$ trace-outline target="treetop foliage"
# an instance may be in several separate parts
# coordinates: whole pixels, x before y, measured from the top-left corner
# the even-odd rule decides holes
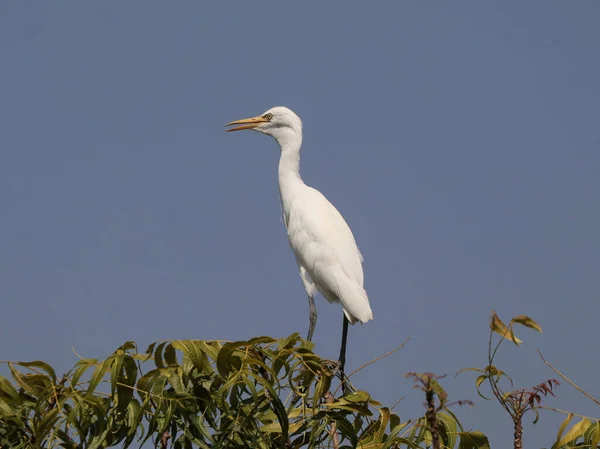
[[[95,448],[140,445],[149,440],[159,447],[192,448],[282,448],[319,447],[412,448],[424,448],[431,444],[431,434],[423,417],[406,421],[360,389],[342,397],[335,388],[338,363],[318,357],[312,350],[312,344],[294,334],[279,340],[269,337],[261,337],[235,342],[196,340],[163,341],[151,344],[145,352],[139,352],[135,343],[127,341],[105,360],[81,358],[65,376],[58,376],[50,365],[43,362],[7,362],[13,380],[0,377],[0,446],[15,448]],[[487,448],[487,440],[480,432],[466,432],[451,412],[439,410],[439,432],[445,448]]]
[[[229,448],[292,449],[303,448],[426,449],[490,449],[484,433],[465,429],[450,409],[454,405],[473,405],[467,400],[450,401],[440,382],[443,377],[430,373],[408,373],[425,395],[424,415],[404,420],[390,407],[382,405],[366,391],[354,388],[346,375],[341,380],[338,363],[320,357],[313,352],[313,345],[295,333],[285,338],[258,337],[246,341],[184,340],[155,342],[141,353],[134,342],[126,342],[104,360],[81,358],[65,375],[59,375],[44,361],[6,362],[10,377],[0,376],[0,448],[89,449],[151,445],[160,448]],[[491,316],[487,363],[484,368],[466,368],[477,373],[476,391],[487,400],[481,389],[487,385],[495,399],[513,419],[514,448],[522,448],[524,415],[532,411],[538,420],[540,410],[564,413],[566,417],[558,430],[552,449],[572,448],[597,449],[600,444],[600,420],[544,406],[541,400],[554,394],[559,381],[550,379],[530,388],[513,389],[513,380],[494,363],[502,342],[522,343],[513,330],[516,325],[542,332],[541,327],[528,316],[516,316],[506,325],[494,312]],[[600,403],[542,357],[542,361],[559,377],[596,404]],[[340,381],[350,386],[351,393],[343,394]],[[382,356],[364,365],[359,370],[379,360]],[[509,382],[510,391],[500,385]]]

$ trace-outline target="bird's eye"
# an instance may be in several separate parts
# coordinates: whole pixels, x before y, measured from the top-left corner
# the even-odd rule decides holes
[[[270,121],[273,117],[273,114],[269,113],[268,113],[264,115],[263,114],[263,118],[264,118]]]

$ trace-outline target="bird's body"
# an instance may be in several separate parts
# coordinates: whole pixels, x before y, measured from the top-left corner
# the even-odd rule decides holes
[[[295,256],[303,283],[308,296],[311,313],[308,340],[312,338],[317,316],[313,298],[317,290],[330,302],[341,303],[345,317],[340,359],[342,367],[345,357],[345,344],[348,322],[353,324],[358,321],[365,323],[373,318],[367,294],[364,289],[364,278],[362,266],[363,259],[350,228],[338,210],[317,190],[306,185],[301,178],[299,171],[300,150],[302,141],[302,122],[294,112],[284,107],[275,107],[256,117],[231,122],[227,125],[242,125],[227,131],[251,129],[274,137],[281,149],[281,153],[278,170],[278,177],[283,216],[291,248]]]
[[[297,186],[293,194],[287,195],[282,194],[282,207],[290,245],[296,259],[307,294],[314,295],[316,288],[328,301],[341,304],[345,315],[351,324],[357,321],[366,322],[373,318],[367,295],[363,287],[364,280],[361,256],[350,228],[335,207],[317,190],[303,184]],[[287,186],[281,187],[285,180],[280,179],[280,190],[285,191]]]

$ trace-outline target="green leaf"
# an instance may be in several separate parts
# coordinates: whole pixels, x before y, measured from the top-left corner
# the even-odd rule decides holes
[[[579,422],[572,426],[571,428],[561,439],[557,441],[556,446],[559,448],[566,444],[571,442],[575,440],[579,437],[583,435],[583,434],[587,428],[592,423],[586,418],[582,418]]]
[[[116,350],[126,352],[130,350],[134,350],[136,349],[136,345],[135,342],[131,341],[127,341]]]
[[[339,402],[352,403],[363,402],[367,402],[370,398],[370,396],[368,392],[359,390],[359,391],[354,392],[344,396],[340,398]]]
[[[210,344],[204,341],[200,340],[195,342],[212,360],[216,362],[220,348],[218,342],[211,342]]]
[[[390,418],[390,411],[388,407],[383,407],[379,409],[380,416],[379,420],[380,424],[379,428],[374,438],[376,442],[383,442],[383,438]]]
[[[161,342],[156,348],[154,355],[154,359],[156,367],[160,369],[165,368],[164,362],[163,359],[163,349],[167,342]]]
[[[201,416],[190,415],[189,420],[200,433],[208,440],[213,448],[215,444],[213,437],[207,428]]]
[[[170,385],[174,388],[175,392],[181,397],[190,396],[185,387],[181,374],[176,369],[171,371],[167,371],[171,373],[168,377],[168,381]]]
[[[49,374],[51,378],[53,383],[56,383],[57,378],[54,369],[48,364],[42,361],[34,361],[30,362],[17,362],[18,365],[28,368],[38,368],[44,371]]]
[[[556,442],[562,441],[561,440],[562,436],[565,430],[571,421],[573,417],[573,413],[569,413],[567,417],[562,423],[558,430],[557,435]]]
[[[18,405],[22,403],[22,399],[16,389],[12,385],[9,380],[2,376],[0,376],[0,396],[5,395],[7,396],[14,402]]]
[[[282,429],[279,422],[275,421],[275,422],[270,423],[261,427],[260,431],[267,433],[282,433]],[[289,431],[292,435],[299,429],[301,428],[304,423],[302,421],[298,421],[289,425]]]
[[[340,401],[329,404],[324,404],[325,407],[335,409],[346,410],[363,415],[368,416],[372,416],[372,412],[370,411],[368,407],[362,404],[354,403],[345,404]]]
[[[289,425],[288,417],[284,406],[277,394],[271,385],[263,378],[259,376],[253,376],[263,387],[269,394],[269,400],[277,417],[282,429],[282,438],[285,442],[288,439]]]
[[[80,379],[85,372],[91,367],[96,365],[98,361],[97,359],[91,359],[87,358],[89,359],[84,359],[79,361],[75,366],[76,368],[72,375],[70,382],[71,387],[77,387]]]
[[[471,432],[459,432],[460,441],[459,445],[459,449],[490,449],[490,445],[487,437],[482,433],[478,431]]]
[[[250,346],[256,346],[260,344],[265,344],[263,343],[271,344],[277,341],[276,339],[268,336],[263,336],[259,337],[255,337],[249,340],[248,339],[247,345]]]
[[[152,355],[154,353],[154,349],[156,345],[156,342],[154,342],[150,344],[144,353]]]
[[[127,406],[127,425],[129,429],[127,433],[128,436],[135,434],[142,417],[141,410],[141,405],[137,399],[132,399]]]
[[[12,375],[15,380],[19,385],[24,390],[29,394],[33,396],[37,396],[39,392],[38,392],[36,388],[28,382],[29,378],[18,371],[14,367],[12,363],[8,362],[8,365]]]
[[[34,433],[35,441],[43,441],[53,429],[53,428],[57,421],[61,418],[60,411],[58,408],[55,408],[43,414],[41,420],[37,424],[34,429]]]
[[[176,353],[175,349],[172,344],[170,344],[166,346],[164,353],[164,357],[167,364],[167,365],[171,367],[175,367],[179,366],[176,355]]]
[[[314,392],[312,404],[313,412],[318,408],[322,398],[329,389],[331,385],[332,379],[330,376],[321,375],[315,387]],[[312,381],[312,377],[310,380]]]
[[[464,368],[460,370],[459,370],[456,375],[455,377],[462,373],[463,372],[471,371],[476,372],[483,372],[483,370],[476,368]]]
[[[589,445],[590,443],[590,449],[597,449],[600,445],[600,421],[597,421],[594,426],[593,424],[593,429],[590,435],[591,439]]]
[[[93,424],[92,429],[92,438],[89,445],[89,449],[97,449],[101,447],[105,441],[109,431],[110,431],[110,426],[107,426],[105,421],[104,416],[99,416],[98,420]]]
[[[185,358],[190,361],[199,373],[206,374],[212,374],[213,371],[206,353],[197,342],[189,340],[179,340],[172,343],[173,347],[183,352]]]
[[[112,370],[114,373],[114,367],[118,365],[119,366],[117,376],[114,382],[116,387],[117,403],[119,409],[122,410],[128,406],[134,395],[134,388],[138,372],[135,361],[131,355],[125,355],[118,358],[119,363],[115,363]]]
[[[479,396],[486,400],[490,400],[491,399],[487,397],[482,393],[481,392],[480,387],[483,382],[489,378],[489,376],[485,374],[481,374],[483,375],[478,376],[476,380],[476,390]]]
[[[87,394],[93,394],[93,393],[98,385],[102,380],[110,368],[114,360],[112,357],[103,361],[97,365],[91,377],[87,391]]]
[[[451,416],[443,412],[437,413],[438,425],[440,429],[444,429],[439,433],[443,433],[442,437],[445,446],[450,448],[454,448],[456,444],[456,439],[458,432],[457,425],[455,419]]]
[[[396,439],[394,447],[401,447],[399,446],[404,445],[408,448],[415,449],[419,449],[419,445],[412,440],[402,437]],[[382,449],[387,449],[392,446],[389,444],[385,444]]]
[[[595,423],[591,423],[585,431],[583,435],[583,444],[589,448],[587,449],[596,449],[596,446],[592,447],[592,445],[594,438],[597,434],[598,430],[600,430],[600,422],[596,421]]]
[[[396,441],[399,445],[403,439],[404,438],[397,438],[397,435],[411,423],[409,422],[403,422],[405,423],[400,423],[396,425],[391,429],[385,444],[383,449],[390,447]]]
[[[490,329],[494,332],[498,334],[503,338],[511,340],[515,345],[519,346],[522,341],[515,336],[511,328],[507,328],[506,326],[493,310],[490,325]]]
[[[336,419],[335,421],[337,425],[337,429],[341,436],[341,440],[345,439],[349,440],[350,446],[353,448],[357,447],[358,439],[355,431],[354,426],[345,419]]]
[[[504,377],[508,379],[512,387],[513,385],[513,381],[511,377],[509,376],[504,372],[498,369],[494,366],[492,365],[488,365],[485,369],[486,374],[487,373],[488,377],[492,377],[497,379],[495,380],[500,380],[501,377]]]
[[[512,321],[516,323],[520,324],[524,326],[535,330],[539,332],[540,333],[542,333],[542,329],[540,325],[535,321],[529,317],[524,315],[520,315],[513,318]]]
[[[239,370],[241,366],[241,359],[233,355],[236,349],[246,344],[246,342],[242,341],[238,341],[225,344],[221,349],[218,354],[216,362],[218,372],[223,379],[227,379],[232,366]]]
[[[281,340],[280,340],[278,345],[280,350],[288,349],[294,346],[301,339],[300,335],[296,332],[285,338]]]

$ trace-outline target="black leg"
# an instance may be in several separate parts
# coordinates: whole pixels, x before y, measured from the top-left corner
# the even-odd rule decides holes
[[[312,295],[308,295],[309,306],[310,312],[309,321],[310,319],[308,334],[307,339],[308,341],[312,341],[312,339],[317,320],[317,313],[315,305],[313,296]]]
[[[346,346],[347,340],[348,326],[349,322],[345,314],[343,314],[343,322],[342,339],[339,359],[340,371],[340,376],[342,383],[342,388],[343,394],[349,393],[349,388],[346,382],[344,370],[346,357]]]

